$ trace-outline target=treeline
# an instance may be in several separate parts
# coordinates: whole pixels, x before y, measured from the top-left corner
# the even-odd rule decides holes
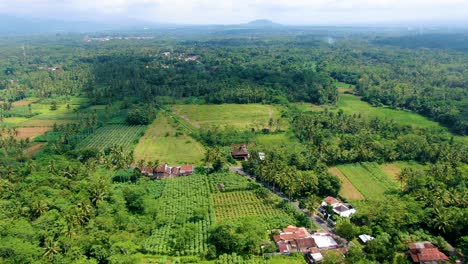
[[[320,157],[320,160],[328,165],[368,161],[387,162],[399,160],[415,160],[421,162],[429,162],[433,163],[441,160],[448,161],[468,162],[467,147],[463,144],[456,142],[453,138],[449,139],[438,131],[423,130],[414,128],[410,126],[401,126],[391,120],[371,119],[365,119],[355,115],[346,115],[340,110],[336,113],[327,111],[302,113],[297,111],[292,120],[292,126],[295,134],[306,147],[308,152],[313,156]]]
[[[242,163],[242,166],[245,171],[255,176],[260,180],[268,184],[272,188],[278,190],[295,199],[299,198],[322,197],[331,195],[336,196],[341,186],[339,179],[335,176],[329,173],[323,168],[315,167],[315,171],[311,170],[303,171],[297,169],[296,165],[298,165],[293,155],[287,152],[287,150],[279,148],[264,152],[266,158],[262,159],[259,158],[258,152],[253,152],[249,160]]]
[[[379,46],[375,47],[360,43],[359,45],[353,44],[339,44],[329,55],[324,58],[325,64],[325,69],[329,71],[331,76],[340,81],[356,85],[356,89],[363,99],[374,105],[385,105],[395,108],[403,108],[411,110],[433,119],[445,125],[458,134],[464,135],[468,134],[468,82],[465,77],[468,73],[468,54],[447,50],[429,50],[425,49],[407,50],[392,49]]]

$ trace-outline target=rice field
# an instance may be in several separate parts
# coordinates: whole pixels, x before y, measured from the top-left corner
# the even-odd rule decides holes
[[[392,177],[388,175],[381,169],[377,163],[369,162],[363,163],[357,163],[353,164],[341,165],[337,166],[338,170],[347,178],[366,199],[371,199],[375,200],[382,199],[386,192],[398,189],[398,184]]]
[[[259,128],[260,129],[266,127],[270,118],[276,118],[280,117],[280,109],[272,105],[252,104],[221,104],[219,105],[177,105],[173,106],[172,111],[191,125],[196,128],[211,126],[229,126],[241,129]]]
[[[341,188],[339,192],[339,195],[349,200],[364,200],[365,198],[362,194],[351,182],[337,167],[331,167],[330,169],[329,167],[329,172],[333,174],[339,178],[342,184]]]

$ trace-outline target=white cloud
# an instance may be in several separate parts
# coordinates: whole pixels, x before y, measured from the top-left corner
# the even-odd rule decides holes
[[[0,7],[1,13],[51,18],[59,18],[88,19],[95,20],[111,18],[118,19],[132,18],[156,22],[209,24],[218,23],[240,23],[259,18],[266,18],[283,23],[296,24],[351,23],[388,21],[389,22],[402,21],[433,20],[468,20],[468,0],[462,0],[0,0]]]

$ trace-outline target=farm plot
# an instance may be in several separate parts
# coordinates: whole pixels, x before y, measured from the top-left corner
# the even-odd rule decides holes
[[[284,226],[296,222],[293,218],[285,212],[275,207],[275,206],[279,201],[274,202],[260,199],[255,193],[254,191],[235,191],[231,192],[222,192],[213,194],[213,198],[215,210],[216,223],[223,223],[227,221],[241,221],[246,218],[253,218],[260,219],[265,223],[269,224],[271,228],[280,226]]]
[[[204,254],[208,249],[207,241],[208,235],[208,231],[212,224],[213,206],[206,176],[202,175],[191,175],[193,176],[168,179],[163,181],[165,185],[161,195],[155,194],[156,198],[151,202],[152,208],[157,214],[157,221],[160,227],[153,231],[153,235],[145,241],[143,246],[145,250],[154,254],[169,254],[192,255]],[[181,246],[179,243],[176,248],[171,238],[181,232],[188,232],[187,241]],[[160,188],[154,188],[159,192]]]
[[[103,150],[108,147],[117,146],[122,146],[126,150],[131,150],[138,140],[143,134],[145,130],[146,126],[137,126],[115,125],[107,125],[109,126],[102,127],[98,129],[92,134],[85,138],[78,146],[78,148],[95,148],[99,150]]]
[[[178,127],[176,123],[171,124],[172,121],[166,116],[161,114],[149,127],[137,145],[134,152],[135,160],[141,160],[152,161],[157,160],[171,164],[186,164],[188,163],[195,164],[199,162],[203,159],[205,151],[202,145],[187,134],[186,131]]]
[[[249,190],[254,188],[258,185],[245,177],[238,177],[240,176],[235,174],[229,173],[216,173],[208,175],[209,182],[211,193],[216,193],[221,191],[224,192],[234,191]],[[223,188],[219,188],[222,183]]]
[[[270,118],[279,118],[280,114],[278,108],[270,105],[252,104],[223,104],[219,105],[177,105],[173,107],[173,111],[188,123],[197,128],[209,126],[229,126],[242,129],[256,127],[260,129],[267,126]]]
[[[34,138],[52,129],[49,127],[19,127],[21,128],[16,128],[17,133],[18,133],[15,137],[19,139]]]
[[[343,197],[350,200],[362,200],[365,198],[364,197],[361,193],[337,167],[331,167],[333,168],[329,168],[329,172],[333,174],[339,178],[342,183],[341,190],[340,188],[339,195]]]
[[[364,196],[365,198],[377,200],[382,198],[385,192],[399,188],[398,187],[397,182],[391,179],[391,177],[381,170],[378,164],[374,163],[358,163],[356,164],[341,165],[337,167],[349,180]]]

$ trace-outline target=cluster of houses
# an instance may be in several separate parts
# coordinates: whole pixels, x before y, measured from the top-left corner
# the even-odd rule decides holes
[[[169,178],[180,176],[187,176],[193,174],[194,167],[193,165],[171,166],[167,165],[169,164],[162,164],[155,167],[143,167],[139,168],[140,172],[152,178],[158,179]]]
[[[334,238],[332,234],[322,232],[318,232],[311,234],[306,228],[302,227],[289,226],[281,230],[280,230],[278,234],[273,236],[273,239],[277,245],[281,254],[300,253],[306,254],[310,262],[315,263],[323,260],[322,251],[327,250],[337,250],[342,254],[346,252],[346,247],[340,247]]]
[[[335,198],[330,196],[327,196],[322,202],[318,210],[319,215],[321,216],[332,226],[336,225],[336,222],[334,221],[332,216],[335,215],[342,217],[349,217],[357,212],[356,211],[350,204],[346,204]],[[330,208],[332,212],[329,212]]]
[[[112,36],[94,37],[90,37],[88,36],[84,38],[84,42],[91,43],[89,42],[97,41],[102,42],[114,40],[143,40],[154,39],[154,37],[150,36]]]
[[[191,61],[196,61],[198,60],[198,56],[196,55],[191,55],[179,54],[177,58],[186,62]],[[166,57],[170,57],[172,55],[171,52],[167,51],[165,52],[163,52],[162,55]]]
[[[411,258],[414,263],[426,264],[439,263],[445,263],[450,259],[435,246],[431,243],[427,241],[422,242],[416,242],[408,244],[409,250],[409,254]]]
[[[321,232],[316,232],[312,234],[304,227],[298,227],[290,225],[283,229],[274,231],[273,239],[277,246],[281,254],[288,255],[292,253],[303,253],[306,257],[309,263],[321,263],[324,259],[323,253],[325,252],[343,255],[347,252],[347,248],[336,242],[340,239],[329,233]],[[408,254],[413,263],[428,264],[446,263],[448,261],[448,257],[432,244],[429,241],[408,243],[409,250]],[[362,233],[359,237],[363,245],[376,238]]]

